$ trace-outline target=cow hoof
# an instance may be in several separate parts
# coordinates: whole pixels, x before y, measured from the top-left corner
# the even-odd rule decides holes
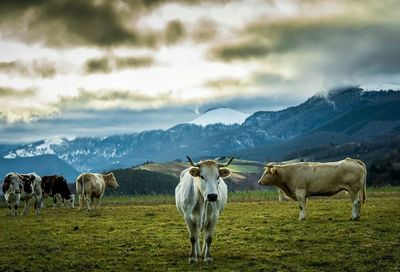
[[[360,219],[360,217],[353,217],[349,220],[354,221],[359,221]]]
[[[204,262],[208,263],[212,263],[213,261],[212,257],[205,257]]]
[[[196,263],[197,262],[197,258],[195,257],[189,257],[188,263],[191,264]]]

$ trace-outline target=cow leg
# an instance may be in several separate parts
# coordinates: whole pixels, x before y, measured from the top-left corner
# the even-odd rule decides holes
[[[56,195],[53,195],[53,204],[52,209],[55,209],[57,201],[57,199]]]
[[[21,201],[20,203],[21,199],[20,199],[21,197],[19,193],[16,197],[15,201],[14,202],[14,208],[15,210],[14,215],[18,216],[19,212],[18,214],[18,209],[20,205]]]
[[[90,195],[86,195],[85,198],[87,209],[89,212],[91,209],[90,205],[91,203],[91,199],[93,203],[93,198],[90,197]]]
[[[58,197],[60,204],[61,207],[66,207],[65,202],[62,196],[60,195],[58,195]]]
[[[203,246],[204,260],[206,262],[211,262],[213,261],[211,253],[211,251],[212,235],[217,222],[216,218],[209,221],[209,222],[206,226],[204,232],[204,242]]]
[[[296,190],[295,194],[298,202],[300,211],[298,220],[305,220],[306,212],[306,191],[304,190]]]
[[[9,202],[7,198],[6,201],[8,208],[8,215],[11,215],[9,216],[13,215],[13,214],[12,205],[11,207],[12,203],[10,201]]]
[[[29,210],[30,200],[26,199],[25,201],[25,205],[24,210],[22,215],[28,215]]]
[[[79,210],[83,209],[85,201],[85,199],[84,195],[78,195],[79,201]]]
[[[191,253],[190,253],[188,262],[191,263],[197,262],[197,257],[199,253],[199,247],[198,243],[199,237],[199,226],[196,225],[190,218],[190,216],[186,217],[185,215],[185,218],[186,224],[188,228],[189,236],[191,244]]]
[[[39,215],[41,207],[42,207],[42,203],[43,201],[41,197],[40,196],[36,196],[38,197],[35,197],[35,211],[36,215]]]
[[[17,204],[14,205],[14,210],[13,215],[18,215],[18,209],[19,205]]]
[[[36,215],[40,214],[39,213],[39,206],[40,208],[39,204],[40,206],[38,199],[35,198],[34,201],[34,207]]]
[[[355,220],[356,221],[360,219],[361,204],[359,194],[359,192],[354,193],[356,192],[349,191],[349,195],[352,203],[352,215],[351,220]]]
[[[94,200],[93,205],[96,207],[93,209],[97,209],[99,207],[100,203],[100,198],[95,198],[95,202]]]

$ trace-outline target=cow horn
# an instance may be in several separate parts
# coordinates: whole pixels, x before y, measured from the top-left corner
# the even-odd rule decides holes
[[[231,157],[229,161],[225,163],[220,164],[222,163],[218,163],[218,166],[221,167],[225,167],[229,166],[232,161],[234,158],[235,157]]]
[[[196,167],[200,166],[199,165],[198,163],[193,163],[193,162],[189,156],[186,156],[189,161],[191,165],[191,166]]]

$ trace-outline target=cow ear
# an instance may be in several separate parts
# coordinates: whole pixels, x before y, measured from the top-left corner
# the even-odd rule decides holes
[[[191,167],[189,171],[190,175],[194,177],[199,177],[200,175],[200,171],[198,167]]]
[[[231,171],[227,168],[220,168],[219,171],[219,176],[222,178],[226,178],[230,176],[231,175]]]

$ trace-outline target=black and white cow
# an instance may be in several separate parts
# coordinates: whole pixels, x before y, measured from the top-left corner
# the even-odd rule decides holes
[[[29,206],[31,201],[34,201],[34,205],[36,214],[39,214],[41,208],[43,204],[42,199],[41,178],[37,174],[33,173],[28,174],[8,173],[5,177],[3,184],[3,192],[11,215],[18,215],[18,208],[21,201],[25,201],[25,205],[23,215],[27,215],[29,211]]]
[[[3,183],[2,189],[6,202],[8,206],[10,216],[11,215],[18,215],[18,208],[20,204],[20,201],[22,185],[20,179],[17,174],[13,173],[8,173],[5,177]]]
[[[69,208],[74,208],[75,196],[71,192],[66,180],[63,176],[54,175],[52,176],[42,176],[42,187],[45,195],[50,195],[53,199],[53,208],[55,208],[58,199],[61,204],[62,205],[66,204]]]
[[[36,215],[40,214],[40,210],[43,206],[42,185],[42,181],[40,177],[35,173],[30,173],[28,174],[16,174],[20,179],[22,185],[21,194],[21,201],[25,201],[25,206],[23,214],[27,216],[29,209],[30,202],[32,199],[34,203],[34,207]]]

